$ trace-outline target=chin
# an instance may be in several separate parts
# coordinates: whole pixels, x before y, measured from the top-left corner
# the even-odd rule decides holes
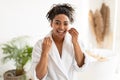
[[[65,33],[64,35],[59,35],[58,37],[62,39],[65,37]]]

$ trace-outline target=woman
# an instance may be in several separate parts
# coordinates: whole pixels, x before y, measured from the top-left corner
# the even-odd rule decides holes
[[[56,4],[58,5],[54,5],[51,10],[47,13],[47,18],[50,22],[50,23],[52,30],[44,39],[38,41],[35,45],[34,50],[33,48],[32,58],[34,67],[34,71],[35,77],[40,80],[73,80],[73,75],[75,70],[80,71],[78,70],[82,70],[85,66],[86,62],[86,57],[83,53],[82,45],[80,43],[78,39],[78,36],[79,34],[75,28],[68,29],[70,28],[70,24],[72,24],[74,20],[73,17],[74,10],[71,6],[70,4]]]

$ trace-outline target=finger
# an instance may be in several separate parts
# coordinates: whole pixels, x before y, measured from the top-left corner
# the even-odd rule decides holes
[[[48,40],[51,45],[52,41],[50,37],[48,37]]]
[[[70,29],[69,32],[72,37],[72,35],[73,33]]]
[[[72,33],[72,28],[67,32]]]
[[[47,39],[45,36],[43,43],[46,43],[46,39]]]
[[[77,30],[74,28],[70,29],[76,34],[79,34]]]
[[[47,44],[50,45],[51,45],[52,41],[50,37],[47,37]]]
[[[46,44],[49,45],[49,37],[47,37],[46,40]]]
[[[43,42],[44,44],[48,44],[49,40],[48,42],[48,37],[45,37]]]
[[[68,32],[72,35],[77,35],[78,33],[73,29],[72,29]]]

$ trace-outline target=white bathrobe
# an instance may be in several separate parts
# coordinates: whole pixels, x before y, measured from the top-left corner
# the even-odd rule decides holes
[[[52,40],[52,45],[51,49],[49,53],[48,66],[48,71],[47,73],[42,80],[73,80],[73,76],[75,71],[81,71],[85,69],[85,68],[88,64],[88,60],[86,56],[85,54],[85,58],[84,65],[82,67],[78,67],[75,59],[75,55],[73,45],[71,41],[71,36],[68,32],[66,35],[63,43],[62,52],[62,56],[60,57],[58,50],[51,36],[51,32],[46,36],[50,36]],[[37,80],[36,75],[35,68],[39,61],[41,56],[42,46],[43,39],[41,40],[39,40],[35,45],[33,49],[32,58],[33,63],[32,66],[33,66],[32,68],[33,70],[34,80]],[[86,53],[84,51],[84,48],[82,44],[81,43],[80,41],[80,46],[82,51],[84,52],[82,53]]]

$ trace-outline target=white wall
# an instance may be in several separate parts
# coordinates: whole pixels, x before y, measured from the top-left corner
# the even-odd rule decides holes
[[[87,13],[83,14],[87,8],[83,6],[87,6],[85,2],[86,1],[81,0],[77,1],[71,0],[48,0],[50,1],[42,0],[0,0],[0,43],[1,43],[14,37],[24,35],[28,35],[36,38],[37,39],[42,37],[48,33],[51,28],[50,27],[48,22],[46,18],[46,14],[52,5],[52,4],[59,3],[67,2],[72,4],[75,7],[77,16],[76,19],[76,21],[74,25],[75,27],[79,27],[80,30],[83,31],[82,27],[85,28],[83,27],[88,26],[84,23],[86,22],[85,19],[87,19],[87,16],[85,16]],[[84,16],[84,19],[82,16],[85,15]],[[81,21],[81,16],[82,18],[82,20]],[[82,26],[80,26],[81,24]]]
[[[120,11],[120,0],[117,0],[117,8],[118,8],[117,12],[116,16],[117,14],[116,18],[117,18],[115,26],[116,25],[117,26],[115,32],[117,32],[113,35],[115,35],[115,39],[114,44],[115,42],[114,46],[114,50],[116,54],[117,53],[119,57],[118,64],[117,71],[120,75],[120,15],[119,17]]]
[[[14,37],[25,35],[31,36],[33,40],[33,44],[39,39],[45,36],[50,30],[51,29],[48,22],[46,18],[46,14],[52,5],[53,4],[67,2],[73,5],[76,11],[75,16],[75,22],[72,26],[78,29],[79,33],[80,33],[80,37],[84,40],[85,43],[89,42],[88,31],[89,31],[88,24],[88,12],[90,8],[95,8],[101,5],[102,1],[106,1],[112,6],[110,6],[114,11],[115,9],[114,4],[115,6],[114,0],[91,0],[93,1],[87,0],[0,0],[0,44],[9,40],[13,38]],[[115,33],[116,33],[115,41],[116,41],[115,45],[117,46],[117,50],[115,50],[120,52],[120,46],[117,44],[120,43],[120,39],[119,41],[120,36],[118,33],[120,34],[120,29],[118,26],[120,26],[120,24],[118,21],[120,21],[120,16],[117,16],[118,22],[118,25]],[[1,75],[3,71],[7,70],[6,67],[8,65],[3,65],[0,61],[0,68],[2,67],[3,70],[0,69],[0,73]],[[14,66],[9,63],[8,62],[9,67],[14,68]],[[112,27],[114,28],[114,21],[113,19]],[[2,56],[2,54],[0,50],[0,59]],[[118,9],[120,8],[120,4],[119,3],[119,5]],[[120,9],[118,13],[120,14]],[[113,10],[113,14],[114,16],[114,12]],[[114,2],[109,2],[112,1]]]
[[[119,17],[120,11],[120,0],[117,0],[117,8],[118,8],[117,12],[116,16],[117,14],[116,19],[117,17],[116,23],[116,27],[117,25],[115,32],[116,32],[115,35],[115,46],[114,47],[116,52],[120,54],[120,15]]]

